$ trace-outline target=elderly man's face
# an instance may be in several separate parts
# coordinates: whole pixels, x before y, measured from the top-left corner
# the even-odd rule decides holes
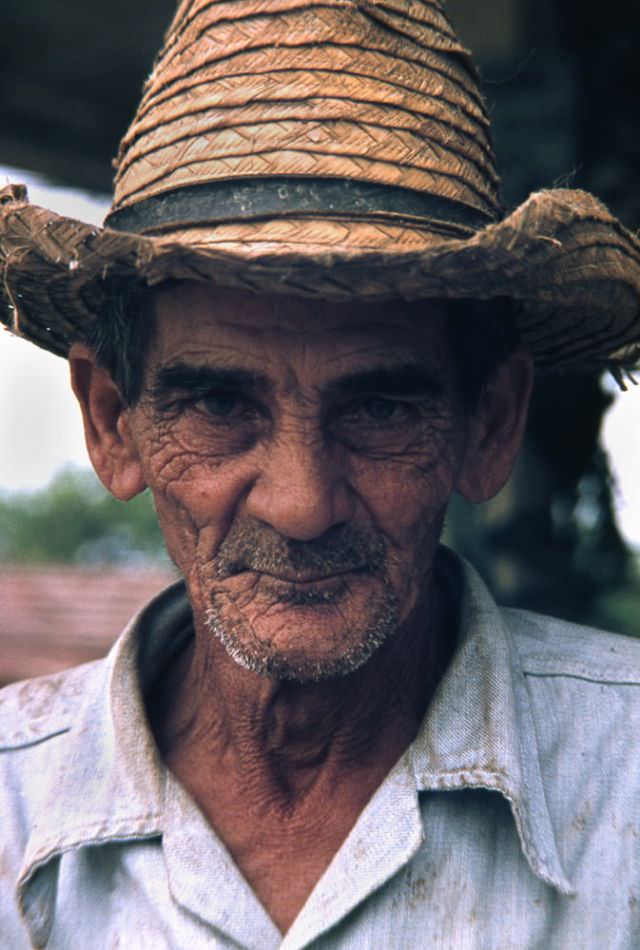
[[[140,469],[140,483],[151,487],[168,550],[186,578],[198,627],[221,639],[230,655],[251,670],[301,681],[348,673],[366,661],[380,644],[414,613],[427,591],[448,498],[455,489],[487,480],[477,426],[463,411],[456,394],[455,377],[443,330],[445,315],[436,303],[418,320],[414,309],[400,305],[330,305],[302,299],[266,298],[218,292],[201,283],[165,288],[156,295],[157,331],[149,356],[143,398],[138,406],[124,415],[129,456]]]

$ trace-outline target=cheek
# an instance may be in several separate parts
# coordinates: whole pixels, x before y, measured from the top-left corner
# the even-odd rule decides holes
[[[440,539],[449,494],[445,486],[435,486],[432,482],[426,485],[424,478],[417,476],[415,480],[405,477],[401,485],[396,482],[380,499],[376,512],[377,527],[383,532],[389,551],[388,568],[392,583],[396,590],[406,590],[421,583],[425,573],[429,568]]]
[[[424,538],[439,532],[447,503],[456,483],[460,461],[453,445],[439,445],[439,452],[432,445],[424,452],[413,451],[403,456],[377,460],[355,458],[350,465],[350,482],[373,522],[397,551],[422,546]]]
[[[388,582],[398,602],[402,606],[400,620],[404,619],[412,613],[428,585],[433,561],[442,531],[447,502],[451,493],[451,479],[446,466],[430,466],[386,463],[378,466],[376,472],[370,471],[360,479],[361,497],[367,498],[368,514],[377,529],[383,535],[387,548],[386,570]]]
[[[238,503],[251,479],[250,467],[236,460],[221,461],[206,450],[196,452],[174,440],[164,440],[157,435],[145,456],[146,479],[153,496],[158,518],[170,556],[183,572],[188,572],[193,562],[211,559],[232,523]]]

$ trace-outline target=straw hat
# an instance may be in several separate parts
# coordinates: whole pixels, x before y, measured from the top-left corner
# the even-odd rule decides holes
[[[512,298],[523,303],[520,327],[540,366],[630,365],[640,338],[640,243],[589,194],[571,190],[543,190],[503,217],[486,112],[468,52],[462,48],[437,0],[182,0],[135,117],[119,149],[113,206],[102,230],[30,205],[23,186],[11,185],[0,192],[1,319],[14,331],[61,355],[100,310],[107,281],[131,277],[153,285],[170,278],[206,279],[222,287],[332,299]]]

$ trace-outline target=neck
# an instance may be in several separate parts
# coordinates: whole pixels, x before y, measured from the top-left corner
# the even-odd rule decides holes
[[[247,671],[235,663],[203,624],[195,623],[195,640],[156,689],[152,721],[164,759],[188,788],[190,772],[219,773],[222,764],[227,783],[236,775],[246,789],[250,783],[255,800],[266,800],[290,808],[307,797],[322,779],[334,783],[366,774],[380,782],[416,734],[434,690],[452,653],[456,626],[441,591],[434,582],[412,615],[364,666],[349,675],[315,683],[281,681]],[[174,697],[167,709],[166,696]]]

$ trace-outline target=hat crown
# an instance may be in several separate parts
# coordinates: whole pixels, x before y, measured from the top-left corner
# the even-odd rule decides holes
[[[200,225],[207,223],[201,189],[209,189],[210,224],[224,218],[230,194],[236,202],[229,214],[247,217],[274,214],[272,197],[266,206],[237,198],[237,185],[250,183],[262,193],[275,182],[297,183],[279,206],[282,214],[365,214],[423,219],[425,228],[436,220],[465,235],[499,217],[498,183],[486,112],[469,54],[458,41],[440,3],[427,0],[186,0],[179,6],[118,157],[112,215],[174,192],[200,188],[197,203]],[[316,190],[313,203],[300,198],[305,182],[350,182],[368,186],[367,202],[348,190],[332,203]],[[130,230],[159,230],[157,223],[125,226]],[[421,207],[418,197],[434,197],[440,204]],[[182,202],[179,214],[187,225],[190,213]]]

